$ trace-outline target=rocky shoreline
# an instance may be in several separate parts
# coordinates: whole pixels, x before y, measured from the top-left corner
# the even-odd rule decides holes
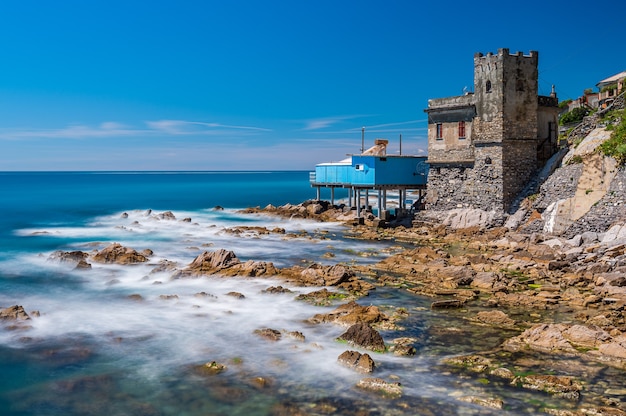
[[[415,221],[412,227],[404,227],[401,222],[385,228],[378,227],[373,216],[366,217],[366,225],[360,225],[353,219],[346,220],[347,209],[309,201],[299,206],[269,207],[260,211],[279,215],[345,221],[353,238],[400,241],[414,246],[377,263],[371,267],[359,267],[358,272],[363,276],[369,276],[379,285],[395,287],[432,298],[431,308],[459,310],[471,324],[510,329],[518,334],[504,341],[499,348],[470,355],[453,357],[442,362],[442,371],[451,371],[486,382],[506,383],[513,387],[569,399],[576,404],[570,409],[544,408],[545,413],[556,415],[625,415],[626,406],[621,397],[622,392],[591,385],[590,373],[595,375],[605,366],[621,371],[626,371],[626,225],[617,222],[605,232],[588,231],[569,237],[556,237],[539,232],[516,231],[503,227],[483,227],[454,228],[445,225],[445,217],[439,223],[432,221]],[[502,408],[503,402],[498,398],[468,397],[468,401],[489,407]],[[534,373],[538,368],[550,368],[548,373],[520,375],[526,372]]]
[[[328,312],[310,317],[308,324],[332,323],[347,328],[338,339],[349,347],[336,359],[340,364],[359,373],[376,375],[376,356],[372,352],[412,357],[416,354],[416,339],[383,339],[379,332],[396,328],[407,316],[411,305],[384,311],[375,306],[367,306],[367,294],[378,287],[395,288],[431,298],[431,308],[460,316],[470,325],[505,330],[509,335],[498,348],[445,358],[439,365],[442,373],[450,373],[474,383],[490,383],[538,395],[538,401],[550,396],[567,400],[571,404],[562,408],[539,406],[543,413],[562,416],[595,415],[626,415],[626,404],[622,399],[626,391],[604,386],[599,375],[607,370],[622,374],[626,368],[626,225],[616,224],[605,232],[587,232],[568,238],[551,237],[543,233],[525,233],[502,227],[480,227],[453,228],[443,222],[416,221],[410,228],[405,221],[381,227],[373,216],[367,216],[364,226],[355,221],[351,210],[317,201],[308,201],[302,204],[244,210],[249,214],[259,213],[347,223],[346,236],[357,239],[397,241],[405,247],[372,266],[324,265],[316,264],[279,268],[269,261],[240,261],[234,252],[221,249],[200,254],[189,264],[181,265],[164,261],[154,265],[153,272],[168,273],[171,279],[193,279],[210,276],[229,278],[267,277],[299,286],[321,287],[306,295],[298,295],[297,300],[323,305],[341,304]],[[71,264],[77,269],[89,269],[94,262],[128,265],[150,262],[151,250],[139,251],[117,244],[89,252],[53,252],[47,260]],[[391,400],[402,398],[402,385],[395,380],[367,376],[361,379],[356,387]],[[19,304],[0,310],[4,330],[27,331],[30,321],[40,314],[35,311],[28,314]],[[286,331],[274,328],[259,328],[255,333],[262,340],[274,342],[284,337],[304,341],[305,336],[300,331]],[[457,399],[489,409],[506,409],[503,398],[468,394]],[[230,364],[211,361],[191,370],[203,377],[213,377],[223,373]],[[283,234],[284,230],[259,227],[237,227],[227,231],[248,236],[269,233]],[[289,290],[279,285],[266,288],[267,293],[283,293]],[[272,383],[260,375],[255,383],[268,387]],[[163,213],[160,220],[177,221],[172,213]],[[128,296],[131,301],[143,301],[140,294]],[[297,414],[318,414],[299,408]],[[243,298],[242,294],[233,292],[228,295]]]

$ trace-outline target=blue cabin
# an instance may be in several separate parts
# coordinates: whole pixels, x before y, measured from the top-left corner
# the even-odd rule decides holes
[[[409,205],[411,209],[420,207],[426,186],[429,167],[426,162],[427,156],[386,155],[387,140],[377,140],[376,145],[361,154],[353,155],[346,159],[339,162],[323,163],[316,165],[315,172],[310,172],[310,180],[311,186],[317,188],[317,199],[320,200],[320,188],[331,188],[331,203],[334,204],[334,188],[347,188],[349,193],[349,201],[350,207],[355,206],[360,218],[361,202],[361,194],[365,194],[365,208],[369,207],[370,191],[378,196],[377,204],[379,217],[384,218],[387,214],[387,191],[398,192],[398,207],[395,214],[401,214]],[[412,190],[418,193],[415,201],[407,199],[408,192]]]

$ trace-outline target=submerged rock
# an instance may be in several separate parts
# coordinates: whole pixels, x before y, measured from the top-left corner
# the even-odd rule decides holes
[[[399,398],[402,394],[402,387],[400,383],[396,382],[388,382],[380,378],[364,378],[357,383],[357,387],[362,389],[380,394],[387,397],[394,398]]]
[[[204,364],[200,365],[194,367],[194,371],[199,374],[205,376],[211,376],[219,374],[226,371],[227,367],[223,364],[217,363],[216,361],[212,361]]]

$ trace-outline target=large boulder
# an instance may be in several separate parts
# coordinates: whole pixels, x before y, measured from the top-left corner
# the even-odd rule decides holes
[[[19,305],[14,305],[7,308],[0,310],[0,321],[19,321],[30,320],[29,315],[25,311],[23,307]]]
[[[113,243],[92,256],[92,260],[100,263],[115,264],[133,264],[142,263],[148,261],[148,256],[153,253],[149,250],[145,250],[140,253],[134,249],[125,247],[118,243]]]
[[[251,277],[276,274],[277,271],[272,262],[261,262],[250,260],[242,263],[233,251],[222,249],[212,252],[204,252],[196,257],[186,268],[175,273],[172,277],[174,279],[182,277],[193,277],[206,276],[216,274],[227,276],[246,276]]]
[[[348,330],[338,337],[338,340],[347,342],[352,345],[379,352],[385,352],[385,344],[381,335],[367,323],[359,322],[349,327]]]

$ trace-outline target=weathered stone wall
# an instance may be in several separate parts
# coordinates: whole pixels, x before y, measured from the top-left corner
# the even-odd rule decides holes
[[[426,209],[435,210],[446,210],[458,208],[477,208],[489,211],[494,210],[501,211],[503,207],[502,158],[501,154],[502,148],[498,145],[475,147],[475,160],[473,164],[464,167],[458,166],[442,165],[430,168],[428,180],[428,191],[426,201]]]
[[[524,188],[537,169],[537,163],[536,140],[506,140],[503,144],[503,159],[502,163],[503,171],[503,210],[508,211],[517,196]]]

